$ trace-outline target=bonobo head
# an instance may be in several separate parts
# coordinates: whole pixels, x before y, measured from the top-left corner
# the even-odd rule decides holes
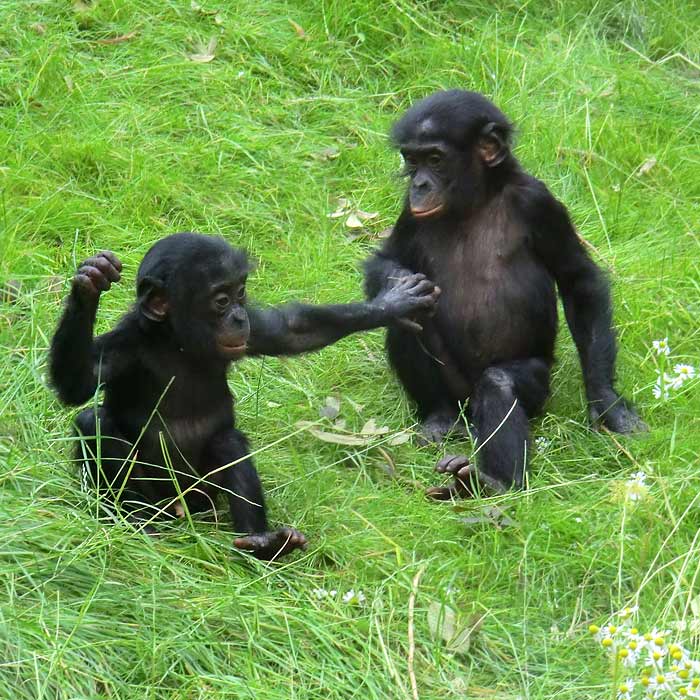
[[[411,214],[419,220],[451,213],[462,214],[481,201],[491,182],[497,182],[513,164],[514,160],[510,153],[510,137],[513,129],[506,117],[488,99],[477,93],[458,90],[437,92],[412,106],[393,127],[392,138],[402,155],[405,163],[405,174],[411,178],[406,201]]]
[[[246,253],[229,245],[223,238],[194,233],[179,233],[161,239],[146,253],[137,273],[137,309],[146,324],[154,324],[172,336],[173,341],[188,355],[201,359],[235,360],[245,354],[250,329],[246,308],[246,280],[249,268]]]

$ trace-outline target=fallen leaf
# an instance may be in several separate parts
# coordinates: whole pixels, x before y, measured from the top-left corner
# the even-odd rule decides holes
[[[281,404],[278,403],[273,401],[269,401],[265,404],[269,407],[272,408],[277,408],[281,407]]]
[[[457,612],[451,607],[438,602],[432,602],[429,606],[427,616],[428,625],[431,635],[435,639],[441,639],[453,653],[466,654],[469,650],[473,638],[480,629],[485,616],[475,616],[465,624],[461,623]]]
[[[638,174],[643,176],[650,172],[657,164],[657,160],[654,157],[650,158],[641,165],[638,171]]]
[[[38,23],[33,23],[30,27],[34,32],[40,35],[41,35],[45,34],[46,30],[46,26],[44,24],[37,22]]]
[[[349,446],[364,446],[370,443],[370,439],[351,434],[337,433],[321,430],[315,427],[314,424],[307,421],[296,422],[296,426],[300,428],[306,428],[311,435],[324,442]]]
[[[138,35],[136,31],[133,31],[119,36],[96,40],[94,43],[101,45],[113,45],[122,43],[128,41]]]
[[[309,38],[306,33],[304,29],[296,22],[290,19],[287,19],[293,28],[296,33],[298,37],[304,40],[308,40]]]
[[[340,399],[330,396],[325,399],[324,405],[319,410],[320,416],[333,420],[340,414]]]
[[[346,226],[350,228],[362,228],[363,224],[359,217],[353,211],[348,217],[345,222]]]
[[[360,431],[362,435],[384,435],[390,432],[390,429],[387,427],[377,427],[375,419],[369,419],[365,424]]]
[[[215,57],[215,51],[217,44],[217,37],[212,37],[209,42],[208,45],[199,52],[188,55],[189,60],[198,63],[207,63],[213,61]]]
[[[333,160],[339,157],[340,153],[339,149],[334,147],[329,147],[311,155],[312,158],[319,161],[328,161]]]
[[[355,212],[359,219],[363,221],[368,220],[374,219],[378,216],[378,212],[367,212],[360,210],[358,210]]]
[[[403,431],[398,433],[390,439],[388,445],[395,446],[403,444],[410,440],[410,435],[407,431]]]

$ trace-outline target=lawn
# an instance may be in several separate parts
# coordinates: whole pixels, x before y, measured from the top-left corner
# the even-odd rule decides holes
[[[692,0],[431,2],[408,0],[239,1],[187,0],[1,0],[0,13],[0,278],[6,282],[0,308],[0,698],[8,700],[262,698],[266,699],[615,698],[620,679],[639,676],[643,663],[624,670],[588,632],[625,606],[639,606],[633,617],[640,630],[665,629],[700,659],[700,379],[691,379],[657,399],[653,390],[658,371],[682,362],[700,368],[700,9]],[[393,438],[416,422],[383,356],[383,332],[354,336],[315,354],[284,360],[246,360],[231,372],[240,425],[252,438],[273,521],[299,527],[310,539],[308,551],[269,566],[235,553],[227,520],[176,523],[156,539],[98,518],[94,498],[83,493],[70,458],[70,418],[46,385],[47,348],[74,267],[97,249],[112,249],[125,262],[123,282],[102,301],[98,330],[108,329],[133,300],[136,264],[154,240],[177,230],[210,231],[248,249],[258,262],[248,292],[261,303],[354,301],[362,297],[360,264],[401,210],[399,160],[385,137],[392,122],[414,100],[443,87],[462,87],[487,93],[518,125],[517,155],[568,207],[595,260],[611,273],[619,344],[618,387],[633,400],[651,429],[647,435],[621,438],[589,429],[576,350],[563,324],[551,398],[534,431],[529,490],[454,506],[428,503],[421,490],[437,482],[433,463],[446,452],[472,452],[469,442],[424,447]],[[301,420],[336,429],[319,412],[330,401],[355,437],[370,420],[378,431],[356,445],[329,444],[297,426]],[[340,199],[375,216],[357,230],[330,216]],[[651,342],[666,338],[672,354],[658,355]]]

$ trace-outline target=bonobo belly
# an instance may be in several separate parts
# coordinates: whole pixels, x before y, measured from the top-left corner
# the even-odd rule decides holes
[[[463,375],[468,385],[472,385],[484,369],[495,364],[531,357],[552,358],[557,322],[556,296],[553,281],[547,271],[525,249],[508,259],[496,259],[483,266],[465,265],[464,278],[438,281],[443,291],[436,314],[427,331],[440,335],[435,340],[436,347],[443,346],[442,361],[452,365],[451,369]],[[429,334],[426,340],[431,345]]]

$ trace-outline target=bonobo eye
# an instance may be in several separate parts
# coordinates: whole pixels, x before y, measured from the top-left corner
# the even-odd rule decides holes
[[[417,160],[415,156],[407,153],[402,153],[405,169],[408,172],[412,172],[416,170],[417,166]]]
[[[245,301],[246,295],[246,289],[245,285],[244,285],[239,288],[239,289],[237,293],[237,300],[241,303]]]
[[[437,168],[441,166],[443,162],[443,158],[441,154],[437,153],[433,153],[428,156],[427,161],[428,165],[432,168]]]
[[[214,301],[217,310],[224,311],[229,307],[231,301],[228,295],[224,293],[220,293],[215,296]]]

